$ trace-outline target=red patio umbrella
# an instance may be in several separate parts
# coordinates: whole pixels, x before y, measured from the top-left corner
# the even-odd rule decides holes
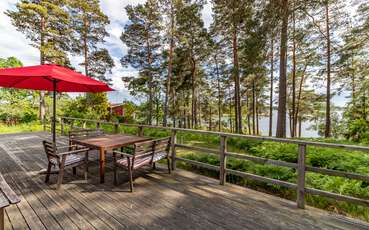
[[[53,137],[53,141],[55,144],[56,108],[56,92],[91,92],[93,93],[109,91],[113,90],[105,83],[96,80],[74,71],[68,68],[53,64],[48,64],[42,65],[24,67],[10,68],[0,68],[0,87],[12,88],[27,89],[51,91],[53,92],[53,116],[52,121]]]

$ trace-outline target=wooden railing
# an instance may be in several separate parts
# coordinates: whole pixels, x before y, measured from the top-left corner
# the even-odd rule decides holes
[[[226,175],[232,175],[269,184],[276,185],[295,190],[297,193],[297,205],[300,209],[305,207],[305,194],[318,195],[365,206],[369,206],[369,200],[339,194],[307,187],[305,185],[305,172],[312,172],[332,176],[336,176],[350,179],[354,179],[369,182],[369,175],[365,175],[354,173],[316,167],[306,165],[307,146],[313,146],[327,148],[336,148],[357,151],[369,152],[369,147],[328,143],[299,140],[293,139],[256,136],[209,131],[146,125],[134,124],[128,124],[98,120],[81,119],[66,117],[61,117],[60,120],[61,133],[64,134],[65,127],[67,120],[71,129],[76,128],[75,123],[77,121],[82,122],[82,126],[85,127],[87,123],[94,123],[97,129],[101,124],[112,125],[115,133],[119,133],[119,126],[137,127],[137,134],[141,136],[144,135],[144,129],[149,128],[167,130],[171,132],[172,141],[171,146],[172,169],[176,170],[176,161],[182,161],[189,164],[208,169],[218,171],[220,184],[224,185],[226,181]],[[298,146],[298,159],[297,163],[287,162],[231,152],[227,150],[227,138],[236,138],[294,144]],[[297,170],[297,184],[261,176],[245,172],[229,169],[226,166],[229,157],[251,161],[258,163],[293,168]],[[214,135],[220,137],[219,149],[213,149],[191,146],[177,143],[177,132],[186,132],[209,135]],[[220,162],[219,166],[209,164],[179,157],[178,158],[176,148],[192,150],[213,154],[219,157]]]

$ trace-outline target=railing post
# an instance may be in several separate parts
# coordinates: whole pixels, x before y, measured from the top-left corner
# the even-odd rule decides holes
[[[220,173],[219,175],[220,185],[224,185],[226,181],[226,160],[227,142],[227,137],[225,136],[220,136],[220,147],[219,151],[220,165]]]
[[[172,170],[175,170],[176,168],[176,141],[177,137],[176,134],[176,130],[172,129],[171,136],[171,164]]]
[[[304,144],[299,144],[298,149],[298,166],[297,185],[297,204],[298,208],[304,209],[305,207],[305,161],[306,149],[306,145]]]
[[[143,126],[138,126],[138,136],[144,136],[144,131]]]
[[[60,122],[61,128],[61,135],[64,135],[64,118],[61,118]]]
[[[96,129],[100,129],[100,122],[96,122]]]
[[[70,130],[73,130],[74,126],[74,120],[70,120]]]
[[[114,132],[115,134],[119,133],[119,123],[115,123],[114,126]]]

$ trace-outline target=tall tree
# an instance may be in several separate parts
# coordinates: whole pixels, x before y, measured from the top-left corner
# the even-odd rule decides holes
[[[21,32],[25,34],[27,38],[31,41],[31,45],[37,48],[40,53],[40,64],[50,63],[54,63],[62,65],[68,65],[69,61],[66,52],[70,49],[69,45],[70,31],[68,13],[65,8],[65,0],[40,0],[36,1],[24,0],[17,4],[15,10],[8,10],[6,13],[11,19],[14,26]],[[45,92],[41,91],[40,93],[39,108],[39,118],[44,123],[46,110],[45,99]]]
[[[92,52],[95,55],[105,53],[103,54],[108,55],[107,51],[102,51],[98,53],[94,53],[97,49],[97,45],[102,42],[104,42],[104,38],[108,35],[105,28],[109,23],[109,19],[102,11],[100,7],[99,0],[76,0],[74,1],[69,1],[70,14],[72,19],[73,36],[73,48],[72,50],[74,54],[83,56],[84,60],[81,64],[84,68],[85,75],[89,75],[90,68],[89,64],[94,62],[90,60],[90,54],[92,57]],[[104,58],[99,61],[105,60],[109,62],[109,58]]]
[[[176,43],[176,17],[177,11],[181,1],[179,0],[162,0],[164,15],[166,16],[166,20],[164,22],[166,26],[164,39],[167,43],[169,45],[168,52],[167,72],[167,76],[165,86],[164,112],[163,119],[163,126],[167,126],[167,122],[169,111],[169,107],[170,95],[172,95],[172,100],[174,92],[171,88],[171,83],[173,72],[173,59],[174,51]]]
[[[112,68],[115,66],[114,61],[109,54],[108,50],[106,49],[101,49],[92,52],[88,60],[89,72],[90,76],[107,83],[111,83],[111,79],[107,78],[106,74],[108,73],[112,74]]]
[[[337,30],[345,24],[346,20],[346,16],[343,12],[345,5],[343,1],[335,0],[321,0],[317,1],[308,2],[305,11],[306,15],[310,17],[311,23],[316,29],[319,35],[320,39],[322,39],[325,51],[324,55],[325,57],[325,63],[326,83],[326,99],[325,126],[324,137],[331,137],[331,100],[332,94],[331,90],[332,84],[332,68],[336,60],[332,59],[335,57],[335,53],[333,53],[339,46],[337,39]]]
[[[201,71],[200,66],[204,60],[207,54],[207,45],[209,41],[208,33],[204,26],[204,23],[201,17],[201,11],[203,6],[201,1],[199,2],[189,3],[185,3],[178,12],[177,15],[178,36],[180,37],[179,46],[183,53],[184,51],[187,55],[189,65],[188,69],[190,73],[191,83],[191,127],[195,128],[199,125],[198,112],[198,91],[199,85],[201,81]]]
[[[131,79],[133,80],[141,85],[140,89],[146,92],[148,97],[148,108],[147,123],[152,125],[154,96],[154,80],[159,77],[161,60],[160,62],[161,35],[160,32],[162,27],[161,24],[162,17],[161,17],[159,5],[157,0],[148,0],[144,5],[140,4],[136,6],[127,5],[126,10],[130,22],[125,27],[121,37],[122,42],[128,47],[128,53],[120,60],[123,66],[131,65],[134,68],[139,69],[139,78]]]
[[[277,126],[276,137],[286,137],[286,115],[287,109],[286,111],[287,101],[287,50],[288,30],[289,8],[288,0],[281,0],[281,20],[280,45],[280,49],[279,80],[279,92],[278,109]]]
[[[250,1],[246,0],[213,0],[213,20],[212,29],[214,32],[214,34],[221,36],[225,46],[229,48],[232,55],[233,67],[234,92],[235,112],[235,130],[238,134],[242,132],[242,112],[241,103],[240,80],[239,52],[239,39],[242,35],[241,34],[241,30],[244,24],[244,19],[250,13],[249,11]]]

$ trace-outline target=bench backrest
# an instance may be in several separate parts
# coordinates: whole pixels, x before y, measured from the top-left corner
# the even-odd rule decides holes
[[[70,140],[80,138],[94,137],[97,136],[104,135],[104,131],[100,129],[82,129],[80,130],[73,130],[69,131],[69,138]]]
[[[132,160],[132,164],[134,165],[135,160],[140,158],[149,157],[151,158],[151,162],[153,161],[155,153],[164,152],[168,155],[170,147],[170,143],[171,137],[166,137],[168,138],[164,138],[153,140],[152,140],[141,142],[134,144],[134,152]]]

